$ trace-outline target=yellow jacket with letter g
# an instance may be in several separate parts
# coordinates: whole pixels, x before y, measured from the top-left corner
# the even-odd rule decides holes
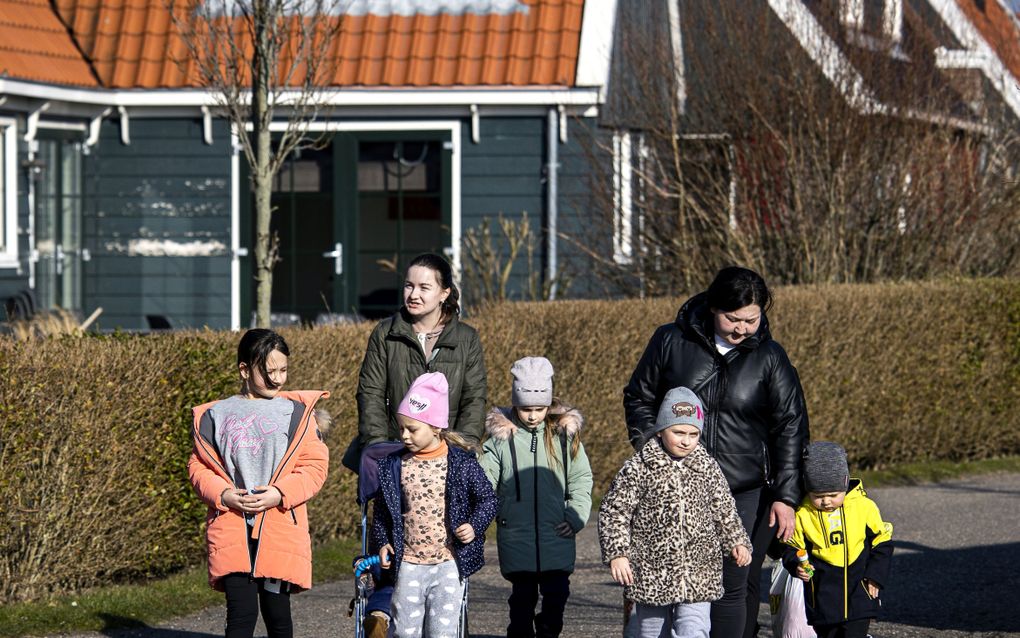
[[[862,581],[867,578],[882,588],[887,581],[892,551],[892,524],[882,520],[878,506],[868,497],[860,480],[851,478],[850,487],[842,506],[831,512],[820,511],[806,498],[796,512],[796,527],[783,556],[784,566],[795,575],[798,563],[795,550],[806,549],[815,574],[805,585],[805,600],[808,620],[811,625],[836,624],[859,619],[876,617],[881,606],[880,597],[870,597]]]

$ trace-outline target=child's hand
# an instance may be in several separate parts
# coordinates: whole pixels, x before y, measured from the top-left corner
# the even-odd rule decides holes
[[[390,557],[394,551],[391,545],[387,544],[381,547],[378,554],[380,561],[380,567],[383,569],[389,569],[391,565]]]
[[[564,521],[555,526],[554,530],[557,535],[564,538],[569,538],[575,535],[574,531],[570,524]]]
[[[227,488],[221,494],[220,500],[225,507],[242,512],[248,512],[243,501],[243,497],[247,495],[247,491],[243,489]]]
[[[472,526],[467,523],[465,523],[455,529],[454,534],[459,541],[465,544],[471,543],[475,538],[475,532]]]
[[[611,560],[609,565],[613,578],[618,584],[627,586],[634,584],[634,577],[630,562],[627,557],[620,556]]]
[[[249,494],[245,495],[242,500],[247,508],[243,511],[250,512],[262,512],[279,506],[282,502],[282,494],[276,487],[263,485],[253,489],[259,493]]]
[[[796,577],[804,582],[808,582],[811,578],[811,576],[802,566],[798,565],[796,573]]]
[[[732,551],[731,554],[738,567],[743,567],[750,564],[752,556],[751,552],[745,545],[736,545]]]
[[[866,578],[862,581],[866,588],[867,592],[872,599],[878,598],[880,589],[877,584],[873,581]]]

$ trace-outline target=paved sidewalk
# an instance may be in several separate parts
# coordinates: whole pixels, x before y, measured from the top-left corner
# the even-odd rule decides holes
[[[871,495],[895,527],[894,536],[897,545],[892,580],[884,597],[886,616],[871,632],[875,638],[955,638],[967,636],[1020,638],[1020,504],[1020,474],[998,474],[928,486],[875,489]],[[564,638],[604,637],[621,635],[621,592],[599,562],[594,523],[579,535],[577,570],[572,578]],[[352,581],[324,584],[294,598],[295,638],[321,638],[353,635],[353,622],[345,616],[352,589]],[[488,553],[489,565],[471,580],[470,609],[471,637],[480,638],[504,635],[508,586],[499,576],[494,543]],[[221,606],[153,628],[85,634],[74,638],[214,638],[222,635],[225,609]],[[761,605],[762,637],[769,638],[767,605]],[[255,636],[266,636],[261,626]]]

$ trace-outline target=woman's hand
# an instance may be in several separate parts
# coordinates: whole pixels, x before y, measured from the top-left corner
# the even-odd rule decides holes
[[[752,555],[750,549],[743,545],[736,545],[732,551],[731,554],[737,565],[737,566],[742,567],[746,566],[750,564]]]
[[[634,581],[633,571],[628,558],[623,556],[619,556],[611,560],[609,565],[613,579],[619,584],[626,586],[633,585]]]
[[[802,581],[807,582],[811,579],[811,575],[805,570],[803,566],[798,565],[797,570],[795,576]]]
[[[777,526],[777,530],[776,537],[785,543],[793,535],[795,528],[795,513],[793,508],[786,504],[780,501],[772,503],[769,520],[769,527]]]
[[[572,537],[576,534],[570,524],[564,521],[556,525],[554,529],[555,533],[559,536],[564,538],[568,538]]]
[[[472,542],[475,538],[475,532],[472,526],[467,523],[465,523],[455,529],[454,534],[461,543],[468,544]]]
[[[393,553],[393,548],[389,543],[381,547],[378,554],[380,561],[380,567],[383,569],[389,569],[391,565],[390,557]]]
[[[282,503],[282,494],[276,487],[263,485],[255,487],[252,494],[248,494],[241,499],[245,507],[242,511],[249,513],[257,513],[271,509],[278,506]]]

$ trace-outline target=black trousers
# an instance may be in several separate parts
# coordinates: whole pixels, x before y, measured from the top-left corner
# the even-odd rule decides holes
[[[724,559],[723,576],[724,596],[711,604],[711,638],[750,638],[756,634],[759,603],[761,570],[771,539],[775,538],[776,526],[770,527],[768,521],[771,502],[760,489],[734,494],[738,514],[751,539],[753,548],[751,565],[739,568],[730,556]]]
[[[562,630],[565,605],[569,596],[569,571],[545,571],[543,572],[517,572],[506,574],[505,578],[512,584],[512,591],[508,601],[509,606],[510,622],[507,628],[507,638],[557,638]],[[536,615],[535,611],[540,593],[542,598],[542,611]]]
[[[260,609],[269,638],[293,638],[293,631],[290,604],[290,595],[285,583],[280,593],[266,592],[263,579],[252,580],[249,573],[233,573],[224,577],[223,582],[227,601],[226,638],[253,638]]]
[[[249,573],[233,573],[225,576],[222,580],[226,596],[227,610],[225,638],[253,638],[260,609],[267,632],[268,638],[293,638],[293,628],[290,605],[289,583],[279,583],[279,593],[266,591],[264,579],[252,579]],[[258,541],[248,538],[250,556],[256,556]]]
[[[813,627],[818,638],[865,638],[868,634],[870,619],[862,619],[833,625],[819,625]]]

